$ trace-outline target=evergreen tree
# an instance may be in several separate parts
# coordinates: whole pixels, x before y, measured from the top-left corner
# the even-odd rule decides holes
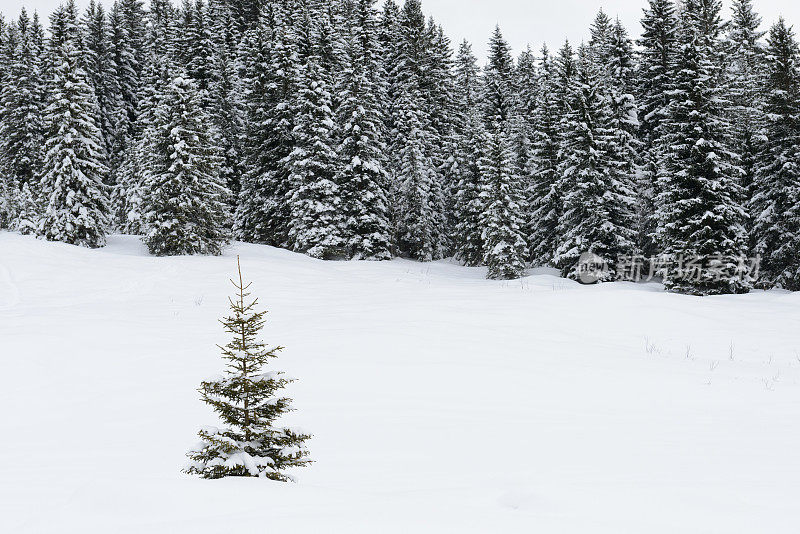
[[[385,260],[391,258],[390,248],[391,244],[387,198],[388,177],[384,164],[385,145],[382,139],[382,128],[381,107],[378,100],[380,66],[374,0],[354,0],[352,30],[346,45],[346,65],[337,90],[341,100],[337,115],[337,124],[342,134],[338,148],[339,160],[336,182],[340,185],[346,223],[346,234],[351,258],[368,260]]]
[[[618,257],[635,253],[635,238],[630,215],[633,205],[632,192],[624,174],[620,173],[615,144],[615,132],[611,106],[608,99],[603,93],[600,77],[590,51],[584,47],[581,51],[578,72],[572,84],[570,110],[567,119],[559,173],[560,177],[559,191],[563,196],[563,211],[558,230],[560,241],[554,260],[555,265],[561,269],[565,276],[575,279],[579,278],[579,258],[586,253],[592,253],[603,259],[609,267],[605,281],[616,278]]]
[[[186,70],[188,77],[192,79],[200,92],[202,106],[207,113],[211,111],[211,103],[210,88],[213,82],[214,68],[214,44],[211,32],[211,23],[208,11],[208,6],[201,0],[184,0],[177,43],[177,49],[178,63]]]
[[[86,56],[83,52],[85,48],[82,31],[78,26],[78,9],[74,0],[68,0],[56,9],[50,16],[49,38],[47,43],[46,58],[47,68],[46,73],[48,77],[53,76],[53,70],[57,69],[61,61],[61,46],[69,43],[79,57],[78,65],[86,71]]]
[[[441,228],[437,227],[441,213],[437,211],[437,177],[434,170],[434,163],[427,150],[430,145],[430,134],[424,127],[422,113],[418,106],[420,99],[419,92],[411,88],[405,88],[398,103],[395,119],[397,136],[395,142],[398,152],[396,175],[397,201],[395,217],[396,222],[397,244],[401,253],[419,261],[429,261],[439,257],[441,251],[439,241]]]
[[[656,237],[657,226],[655,200],[658,194],[658,175],[664,160],[663,152],[666,148],[663,139],[666,133],[665,122],[668,116],[675,73],[678,47],[677,38],[678,23],[675,4],[672,0],[650,0],[641,22],[643,29],[641,37],[638,42],[640,50],[636,79],[637,88],[636,92],[639,122],[639,138],[643,144],[642,149],[643,157],[641,174],[637,184],[640,195],[640,227],[639,244],[644,254],[650,257],[659,252]]]
[[[241,61],[244,73],[242,77],[244,114],[243,125],[244,132],[242,148],[245,162],[240,185],[239,197],[234,215],[233,231],[236,238],[244,241],[267,243],[271,238],[266,228],[264,209],[267,199],[268,189],[264,179],[270,161],[259,149],[266,144],[270,131],[267,127],[268,120],[266,112],[271,105],[270,101],[272,82],[269,66],[272,52],[272,10],[265,8],[256,26],[244,35],[241,47]]]
[[[699,295],[746,292],[750,286],[749,280],[739,272],[740,261],[746,254],[745,212],[742,206],[742,192],[738,182],[734,156],[726,145],[727,124],[723,121],[724,101],[721,91],[718,57],[719,40],[722,29],[719,0],[686,0],[681,16],[680,51],[667,124],[668,132],[664,142],[667,148],[665,168],[659,179],[660,192],[658,203],[660,224],[659,235],[664,253],[675,265],[665,270],[664,281],[668,290]]]
[[[377,35],[379,47],[379,61],[380,75],[376,81],[384,127],[385,140],[389,146],[396,135],[395,118],[397,113],[396,106],[401,89],[403,76],[400,68],[402,57],[401,43],[402,39],[400,24],[400,8],[394,0],[385,0],[378,20]],[[392,172],[394,165],[394,158],[387,158],[387,172]]]
[[[610,59],[612,51],[612,43],[613,25],[612,21],[601,8],[595,18],[591,26],[590,31],[591,36],[588,46],[592,49],[595,61],[601,65],[607,65]]]
[[[18,213],[16,219],[13,223],[12,228],[24,235],[30,235],[36,233],[41,210],[36,197],[32,191],[30,182],[24,182],[17,199],[18,209]]]
[[[525,274],[527,252],[525,240],[523,236],[524,226],[521,203],[522,197],[517,178],[513,171],[513,151],[506,131],[495,123],[488,130],[488,141],[484,155],[480,161],[480,167],[482,179],[481,197],[484,210],[481,216],[482,238],[484,249],[484,263],[488,268],[487,278],[492,279],[507,280],[520,278]]]
[[[499,25],[495,29],[489,44],[489,63],[484,71],[482,80],[483,84],[482,98],[484,117],[487,130],[491,130],[496,128],[505,129],[514,111],[513,79],[514,65],[508,44],[503,37]]]
[[[766,287],[780,287],[792,290],[800,289],[800,202],[800,52],[791,28],[781,19],[771,29],[766,53],[767,63],[767,77],[764,91],[766,103],[766,142],[759,157],[750,210],[754,217],[753,234],[754,252],[762,257],[762,277],[759,285]]]
[[[528,194],[528,201],[530,212],[529,245],[533,265],[552,265],[558,244],[558,226],[562,211],[562,205],[558,189],[558,171],[561,140],[560,123],[561,118],[560,114],[561,104],[558,97],[558,75],[546,45],[542,50],[542,56],[539,67],[538,87],[532,122],[532,135],[529,168],[532,174]]]
[[[466,40],[461,43],[455,62],[454,69],[454,113],[456,133],[460,135],[467,131],[466,123],[471,111],[479,107],[481,92],[480,70],[477,64],[477,60],[473,53],[471,44]]]
[[[764,121],[763,103],[762,98],[764,51],[761,42],[764,32],[760,31],[761,18],[754,12],[751,0],[733,0],[733,17],[730,23],[727,39],[727,92],[729,103],[728,110],[733,128],[732,135],[732,148],[741,157],[741,184],[745,191],[745,195],[749,198],[756,169],[759,147]]]
[[[535,58],[532,49],[528,47],[520,55],[514,72],[513,85],[515,104],[510,124],[514,157],[514,172],[519,178],[521,188],[525,191],[531,191],[533,170],[530,166],[532,145],[534,135],[533,126],[538,89],[538,78]],[[531,235],[530,220],[526,220],[525,235]]]
[[[145,164],[150,154],[154,153],[153,139],[148,138],[147,130],[155,121],[155,115],[160,103],[159,99],[166,93],[166,87],[174,78],[175,38],[175,14],[172,5],[166,0],[152,0],[147,16],[146,31],[142,43],[142,70],[140,75],[135,104],[136,121],[132,126],[133,133],[124,154],[124,158],[118,172],[118,179],[113,198],[114,209],[121,231],[133,234],[143,233],[142,220],[143,213],[142,203],[145,192]],[[136,12],[136,3],[131,0],[122,0],[128,2],[127,9],[132,13]]]
[[[19,211],[18,204],[18,196],[16,184],[12,184],[10,179],[0,175],[0,229],[6,228],[13,229]]]
[[[249,300],[249,284],[243,283],[240,266],[238,282],[231,280],[236,289],[236,297],[230,300],[231,315],[220,321],[233,339],[221,349],[228,366],[225,375],[217,379],[202,382],[199,390],[202,400],[213,408],[224,424],[223,428],[207,427],[199,431],[200,442],[186,454],[190,460],[183,472],[209,479],[216,479],[231,476],[246,476],[266,478],[278,481],[291,481],[293,477],[284,471],[290,468],[307,466],[310,462],[305,443],[311,436],[301,431],[276,425],[276,420],[292,410],[291,400],[280,393],[292,380],[284,377],[283,373],[264,370],[270,359],[276,358],[282,347],[267,348],[258,337],[264,325],[266,312],[258,311],[258,299]]]
[[[108,16],[108,50],[114,70],[111,74],[113,78],[117,91],[118,112],[116,116],[117,123],[109,143],[111,167],[118,171],[123,162],[125,153],[129,146],[137,113],[136,96],[139,81],[137,72],[138,66],[125,18],[120,2],[115,2]],[[118,178],[115,172],[112,182],[116,183]]]
[[[227,190],[219,179],[220,157],[213,144],[207,117],[201,105],[201,96],[193,81],[180,76],[167,86],[152,121],[145,134],[151,141],[144,163],[144,192],[142,200],[142,220],[145,244],[153,255],[209,254],[219,255],[228,238],[225,224],[227,213]]]
[[[7,38],[7,31],[5,19],[2,13],[0,13],[0,51],[4,51],[8,49]],[[0,53],[0,81],[4,81],[7,77],[8,62],[7,57],[5,54]]]
[[[126,126],[126,112],[119,82],[115,53],[112,47],[112,39],[111,28],[102,5],[91,0],[83,21],[85,49],[88,80],[94,90],[97,107],[97,114],[95,121],[101,131],[102,145],[107,162],[114,167],[119,164]]]
[[[112,10],[110,23],[112,30],[112,45],[114,52],[115,64],[118,70],[117,79],[122,95],[123,103],[127,116],[127,137],[129,142],[135,134],[135,127],[138,116],[141,79],[146,57],[145,25],[150,16],[145,16],[142,0],[117,0]],[[151,7],[151,12],[158,13],[159,2],[155,2]]]
[[[288,157],[294,149],[293,134],[295,124],[291,104],[298,82],[296,41],[289,14],[278,4],[271,4],[263,14],[249,48],[248,95],[248,132],[246,145],[247,171],[244,177],[236,216],[235,229],[237,236],[245,240],[277,246],[288,246],[291,217],[289,204],[286,200],[292,193]]]
[[[41,164],[42,154],[43,114],[45,95],[41,58],[42,52],[41,29],[36,18],[32,22],[23,8],[17,23],[11,29],[16,34],[14,50],[9,50],[8,74],[0,89],[0,173],[9,179],[10,186],[17,190],[24,183],[32,183]]]
[[[436,209],[440,214],[438,222],[441,230],[440,245],[442,253],[450,249],[448,222],[452,219],[453,199],[449,194],[456,179],[454,152],[455,148],[454,95],[453,55],[449,38],[445,34],[443,28],[431,18],[427,25],[427,47],[426,60],[422,85],[426,102],[425,106],[433,139],[432,144],[432,157],[437,184],[435,197]]]
[[[482,185],[480,161],[486,140],[481,111],[479,107],[480,90],[479,69],[470,44],[465,40],[461,45],[455,63],[455,71],[454,100],[458,111],[455,116],[456,154],[456,166],[457,180],[452,194],[454,201],[454,249],[455,257],[469,266],[482,265],[484,252],[483,247],[482,215],[484,211],[481,198]]]
[[[224,163],[221,173],[222,179],[232,193],[231,200],[234,204],[241,190],[242,174],[245,172],[243,142],[245,108],[242,96],[241,62],[237,58],[242,37],[238,31],[232,9],[225,0],[212,0],[209,5],[211,17],[213,49],[212,66],[213,72],[210,78],[209,97],[211,101],[211,117],[216,127],[216,139],[224,159]]]
[[[483,231],[484,215],[486,211],[484,204],[483,183],[481,164],[487,142],[482,116],[477,108],[473,108],[466,118],[464,135],[460,136],[457,155],[459,180],[454,194],[456,219],[455,230],[455,257],[468,266],[478,266],[483,264],[485,251]]]
[[[514,279],[523,276],[526,266],[527,252],[526,241],[524,237],[525,227],[523,195],[519,177],[515,172],[513,148],[511,142],[511,120],[514,113],[513,76],[513,64],[508,45],[497,26],[490,42],[489,62],[483,74],[482,101],[488,142],[480,162],[480,168],[482,180],[481,195],[483,212],[481,216],[482,238],[484,249],[484,262],[488,269],[488,277],[494,279]]]
[[[331,46],[331,41],[320,41],[321,37],[329,35],[326,30],[317,27],[311,22],[314,15],[319,24],[324,24],[320,13],[306,11],[300,28],[298,43],[299,52],[305,59],[299,68],[298,88],[294,110],[296,124],[294,128],[294,149],[288,158],[293,186],[293,192],[290,198],[292,223],[289,234],[294,250],[322,259],[333,259],[345,256],[345,232],[339,185],[335,181],[337,155],[334,149],[334,127],[332,103],[333,74],[323,62],[324,48]]]
[[[555,81],[554,88],[555,98],[558,104],[557,110],[560,117],[560,127],[563,131],[566,127],[567,117],[571,109],[571,102],[573,83],[577,73],[577,64],[575,54],[569,41],[565,41],[554,60]]]
[[[435,101],[429,54],[430,38],[419,0],[407,0],[401,12],[399,22],[400,39],[399,58],[395,74],[397,85],[393,111],[392,152],[395,156],[392,167],[394,192],[394,216],[396,241],[400,254],[422,261],[441,258],[444,252],[444,194],[442,181],[438,169],[442,160],[436,156],[443,152],[437,146],[438,130],[447,128],[444,124],[434,123],[434,117],[442,120]]]
[[[101,134],[94,120],[97,115],[97,104],[83,65],[75,5],[71,3],[55,12],[52,21],[60,30],[51,35],[49,56],[52,66],[48,88],[50,103],[44,113],[44,153],[40,183],[41,190],[44,200],[43,215],[39,222],[38,234],[48,239],[95,248],[105,244],[109,223],[109,209],[107,191],[104,181],[107,171],[103,157]]]
[[[611,114],[609,155],[614,179],[619,185],[626,203],[633,203],[624,208],[624,217],[618,222],[628,229],[635,230],[634,248],[650,252],[647,248],[650,243],[650,237],[654,231],[652,224],[652,214],[654,210],[653,192],[646,173],[641,172],[643,160],[640,156],[643,145],[637,136],[640,125],[635,95],[635,67],[633,45],[624,26],[617,18],[611,27],[608,44],[608,63],[602,69],[605,87],[603,91],[610,107]]]

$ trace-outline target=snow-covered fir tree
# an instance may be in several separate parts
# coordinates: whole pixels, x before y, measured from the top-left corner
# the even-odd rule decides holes
[[[455,155],[457,180],[452,192],[454,203],[454,256],[468,266],[477,266],[482,264],[484,251],[483,247],[482,216],[483,212],[481,191],[482,183],[480,163],[486,140],[482,112],[479,107],[480,90],[479,69],[470,44],[466,40],[460,45],[455,64],[455,101],[458,112],[455,119],[456,151]]]
[[[231,202],[235,204],[241,188],[242,175],[246,169],[244,160],[243,141],[245,110],[242,94],[243,82],[241,75],[241,62],[239,58],[239,47],[242,40],[231,6],[224,0],[211,0],[209,5],[213,44],[212,69],[209,85],[209,96],[211,103],[211,118],[216,128],[216,140],[224,159],[224,163],[221,173],[224,182],[232,193]]]
[[[450,231],[452,227],[454,200],[452,196],[452,189],[456,179],[456,165],[454,154],[456,144],[455,131],[455,112],[453,62],[451,44],[442,27],[431,17],[427,25],[427,44],[424,74],[422,82],[432,139],[431,155],[436,175],[436,194],[433,198],[439,216],[437,221],[441,234],[439,240],[439,256],[452,254],[452,242],[450,238]]]
[[[607,65],[610,59],[612,46],[613,21],[601,8],[598,12],[590,28],[590,39],[588,45],[593,50],[594,59],[598,64]]]
[[[562,209],[562,205],[558,189],[559,179],[558,171],[561,140],[561,131],[559,127],[561,119],[557,87],[557,72],[546,46],[542,48],[539,68],[537,97],[534,107],[532,122],[532,134],[529,167],[531,175],[528,191],[529,226],[529,242],[532,264],[539,266],[552,265],[558,244],[558,227]]]
[[[513,86],[515,102],[515,113],[523,118],[526,126],[525,134],[529,136],[540,88],[537,60],[534,52],[529,45],[520,55],[515,66],[513,80]],[[518,153],[519,162],[518,166],[521,171],[527,166],[527,152]]]
[[[395,68],[397,84],[393,115],[394,129],[391,133],[391,151],[394,155],[392,166],[394,217],[396,244],[400,254],[421,261],[441,258],[444,251],[444,192],[437,164],[436,129],[432,122],[433,115],[427,99],[431,90],[428,86],[427,59],[428,35],[424,16],[419,0],[407,0],[401,11],[399,21],[400,40],[399,61]]]
[[[145,163],[149,154],[153,154],[152,141],[147,135],[147,129],[155,122],[155,113],[159,106],[159,100],[166,92],[165,88],[174,76],[173,70],[175,51],[174,43],[175,23],[175,13],[171,4],[166,0],[153,0],[147,13],[146,32],[142,41],[142,70],[138,77],[138,92],[135,97],[135,122],[130,125],[129,137],[123,159],[117,174],[117,183],[113,195],[113,205],[118,227],[124,232],[138,234],[143,233],[142,220],[142,202],[145,191]],[[127,7],[135,13],[135,3]]]
[[[107,163],[113,167],[119,164],[121,151],[124,147],[124,131],[127,125],[122,91],[120,87],[115,52],[112,47],[111,30],[103,5],[91,0],[83,19],[86,68],[89,81],[94,90],[97,107],[97,114],[95,121],[101,131],[102,145]],[[113,175],[113,170],[108,175]]]
[[[754,217],[752,233],[755,253],[762,257],[762,274],[760,285],[764,287],[780,287],[792,290],[800,289],[800,174],[800,50],[791,28],[781,19],[771,28],[766,53],[766,79],[763,88],[766,116],[766,141],[758,158],[755,182],[752,187],[753,195],[750,205],[750,211]]]
[[[530,167],[533,133],[533,122],[538,94],[538,79],[536,61],[532,48],[528,47],[520,55],[514,70],[513,85],[515,104],[510,123],[513,149],[515,158],[514,165],[514,172],[519,178],[522,191],[530,191],[532,171]],[[530,220],[526,220],[525,235],[531,235]]]
[[[735,156],[726,144],[727,125],[724,119],[725,104],[720,85],[721,79],[718,52],[722,23],[720,16],[721,4],[718,0],[686,0],[681,13],[680,48],[667,122],[665,164],[659,180],[658,216],[660,220],[659,233],[661,248],[672,263],[664,272],[665,286],[672,291],[701,295],[746,292],[750,286],[750,280],[739,272],[742,258],[746,257],[747,247],[744,223],[746,219]]]
[[[387,196],[388,180],[384,156],[386,146],[383,137],[379,85],[380,81],[379,44],[377,38],[377,16],[374,6],[374,0],[355,0],[353,7],[352,27],[345,46],[345,68],[339,81],[337,92],[341,97],[336,119],[341,135],[337,152],[339,156],[336,184],[340,184],[346,222],[346,233],[349,256],[356,259],[373,260],[391,259],[391,234]]]
[[[563,200],[563,213],[560,219],[558,231],[560,239],[554,262],[564,275],[575,280],[580,279],[579,260],[583,254],[592,253],[603,259],[608,266],[603,282],[613,280],[618,274],[617,268],[618,258],[635,253],[635,233],[632,226],[633,193],[630,188],[629,178],[617,159],[618,150],[613,112],[609,97],[604,93],[600,75],[593,59],[591,49],[584,47],[580,52],[577,73],[573,80],[559,170],[560,180],[558,188]]]
[[[231,280],[237,292],[230,300],[231,314],[221,321],[226,332],[231,335],[231,341],[221,348],[227,367],[223,376],[202,382],[199,390],[203,401],[212,407],[222,422],[223,427],[206,427],[199,431],[200,442],[186,454],[190,460],[183,471],[209,479],[217,479],[231,476],[264,478],[279,481],[293,481],[287,469],[307,466],[310,462],[305,443],[312,436],[302,431],[278,425],[277,420],[292,410],[291,399],[283,395],[282,390],[293,381],[278,371],[268,371],[264,368],[276,357],[283,347],[268,348],[260,338],[267,312],[259,310],[258,299],[250,299],[249,284],[245,284],[239,267],[238,281]]]
[[[386,0],[380,12],[377,23],[377,38],[379,46],[379,62],[380,74],[376,80],[383,122],[383,127],[386,143],[390,144],[394,136],[395,126],[394,120],[396,111],[395,103],[402,87],[402,71],[399,67],[402,55],[400,44],[402,40],[400,22],[400,6],[393,0]],[[390,157],[387,160],[387,172],[389,172],[394,164],[394,158]]]
[[[0,91],[0,174],[8,181],[8,194],[17,193],[25,182],[39,191],[33,183],[41,165],[42,155],[43,116],[45,101],[45,89],[42,68],[42,30],[37,17],[31,19],[23,9],[17,21],[9,25],[4,49],[6,72]]]
[[[16,184],[12,184],[11,180],[6,177],[0,176],[0,229],[8,228],[14,230],[15,222],[19,212],[18,203],[18,198],[19,194],[16,187]]]
[[[337,157],[335,149],[332,97],[334,74],[324,60],[325,49],[331,46],[329,28],[330,22],[318,17],[319,25],[312,23],[312,16],[321,14],[306,10],[298,32],[298,50],[304,60],[299,69],[298,88],[294,105],[294,150],[288,157],[293,192],[288,201],[291,206],[291,225],[289,236],[293,249],[321,259],[341,258],[346,256],[345,222],[343,214],[340,186],[335,182]]]
[[[655,234],[658,224],[656,217],[655,200],[658,193],[657,182],[660,168],[663,164],[665,125],[673,87],[677,56],[677,20],[675,3],[671,0],[649,0],[641,21],[642,35],[638,41],[639,55],[637,64],[636,89],[639,124],[639,138],[643,145],[642,152],[641,174],[637,184],[643,204],[638,207],[642,215],[651,214],[640,219],[639,245],[646,256],[653,257],[658,253],[658,245]]]
[[[396,130],[395,146],[398,151],[395,172],[396,210],[395,208],[396,240],[401,254],[420,261],[429,261],[440,255],[440,236],[439,219],[442,214],[437,209],[436,196],[438,192],[434,161],[429,155],[430,139],[429,133],[424,127],[422,112],[419,108],[420,96],[417,90],[410,88],[404,90],[400,98],[395,116]]]
[[[640,156],[642,144],[637,136],[640,125],[635,96],[635,70],[633,44],[620,20],[616,19],[612,24],[608,40],[607,63],[599,66],[603,80],[605,97],[608,101],[611,111],[611,124],[610,157],[615,178],[620,187],[617,192],[627,191],[622,195],[628,205],[624,211],[629,213],[619,221],[627,229],[634,229],[637,235],[635,239],[636,248],[643,249],[649,244],[653,229],[651,216],[654,210],[653,192],[645,173],[641,172],[643,160]]]
[[[123,153],[135,132],[135,125],[138,115],[138,99],[141,89],[141,77],[145,59],[145,24],[147,20],[144,11],[142,0],[117,0],[112,7],[109,20],[111,28],[111,46],[113,51],[114,61],[117,71],[117,81],[122,95],[123,105],[127,116],[125,123],[127,128]]]
[[[525,221],[522,216],[522,204],[523,198],[518,179],[514,173],[514,155],[509,133],[499,124],[491,125],[487,132],[487,144],[480,162],[481,180],[481,206],[483,210],[481,215],[482,237],[484,252],[483,262],[488,268],[487,277],[491,279],[508,280],[520,278],[524,275],[526,267],[527,248],[523,233]]]
[[[209,6],[202,0],[183,0],[176,46],[177,61],[186,71],[188,77],[194,81],[200,93],[202,104],[206,113],[210,113],[212,104],[210,92],[214,74],[214,42],[211,33],[211,22],[209,12]]]
[[[732,127],[730,134],[732,147],[740,158],[741,175],[740,180],[747,198],[751,196],[764,122],[762,91],[764,72],[764,50],[761,42],[764,32],[759,30],[761,18],[754,10],[751,0],[733,0],[733,14],[725,44],[727,49],[726,76],[727,96],[729,103],[728,110]]]
[[[208,118],[203,109],[201,92],[192,80],[179,74],[165,89],[153,116],[153,122],[146,130],[146,136],[150,141],[144,163],[142,214],[143,241],[153,255],[220,254],[229,237],[225,224],[227,218],[227,189],[220,179],[221,158],[213,144]]]
[[[298,81],[298,63],[295,32],[291,24],[291,13],[278,2],[266,6],[247,47],[248,77],[250,86],[247,91],[247,139],[244,147],[248,168],[243,178],[239,204],[236,213],[235,230],[238,237],[247,241],[283,246],[290,244],[288,235],[291,219],[290,209],[287,199],[292,195],[288,158],[294,148],[293,142],[294,118],[291,105]]]
[[[36,196],[32,191],[30,182],[24,182],[16,199],[17,205],[17,215],[11,226],[12,229],[17,231],[24,235],[36,234],[41,209],[39,205],[39,201]]]
[[[104,246],[109,228],[109,204],[107,188],[104,182],[107,172],[103,153],[101,133],[95,122],[97,104],[85,70],[74,4],[70,3],[53,14],[53,25],[58,27],[59,31],[51,35],[48,53],[52,68],[47,86],[49,103],[44,113],[44,154],[40,174],[40,189],[43,200],[43,212],[38,224],[38,234],[48,239],[94,248]]]
[[[508,45],[497,26],[490,42],[489,62],[482,76],[482,105],[488,141],[480,162],[481,179],[482,237],[484,252],[484,263],[488,268],[488,277],[492,279],[515,279],[524,275],[527,258],[527,243],[525,237],[524,198],[519,176],[515,172],[513,145],[511,141],[511,121],[514,113],[513,76],[513,62]]]

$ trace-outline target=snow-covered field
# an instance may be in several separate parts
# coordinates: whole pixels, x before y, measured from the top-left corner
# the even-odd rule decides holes
[[[657,285],[615,284],[585,287],[539,272],[520,282],[502,283],[483,280],[484,271],[446,263],[325,263],[273,248],[236,244],[222,257],[149,258],[136,238],[116,236],[105,249],[93,251],[0,232],[0,533],[472,533],[796,533],[800,527],[800,294],[775,292],[703,299],[662,293]],[[216,422],[195,391],[201,379],[223,370],[216,344],[227,341],[217,321],[225,312],[237,254],[261,301],[270,311],[265,340],[288,347],[276,365],[300,379],[288,390],[298,409],[287,422],[315,433],[309,444],[315,464],[299,472],[297,485],[254,479],[199,480],[179,473],[198,427]]]

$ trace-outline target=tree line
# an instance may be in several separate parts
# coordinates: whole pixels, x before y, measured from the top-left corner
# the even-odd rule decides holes
[[[575,48],[567,41],[556,51],[526,49],[515,59],[499,28],[491,35],[488,62],[480,67],[468,41],[454,49],[438,22],[426,18],[419,0],[387,1],[378,9],[372,0],[186,0],[178,7],[165,0],[153,0],[146,11],[141,0],[117,0],[108,10],[94,2],[81,14],[71,0],[52,13],[48,31],[23,9],[16,19],[0,25],[0,225],[53,240],[91,247],[103,246],[110,231],[140,234],[152,254],[219,254],[230,238],[282,247],[323,259],[384,260],[399,256],[426,262],[452,256],[469,266],[487,266],[490,279],[518,279],[530,265],[556,267],[567,277],[579,279],[582,255],[591,252],[607,264],[601,280],[619,279],[627,257],[667,258],[669,264],[692,262],[692,268],[663,268],[660,272],[668,290],[694,294],[742,293],[754,287],[800,289],[800,81],[797,43],[791,27],[781,18],[765,33],[751,0],[734,0],[732,20],[723,20],[720,0],[650,0],[643,11],[641,38],[634,42],[621,22],[599,12],[586,41]],[[759,277],[742,270],[743,258],[760,257]]]

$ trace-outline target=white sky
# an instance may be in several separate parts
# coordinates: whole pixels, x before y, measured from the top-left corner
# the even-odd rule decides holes
[[[588,27],[601,6],[610,16],[619,16],[634,37],[639,33],[639,20],[647,0],[423,0],[423,7],[427,15],[432,15],[441,23],[452,40],[455,48],[464,37],[472,42],[476,53],[481,58],[485,57],[486,44],[495,24],[500,24],[502,31],[513,47],[515,55],[529,43],[538,51],[543,42],[547,42],[551,49],[557,49],[567,37],[576,45],[588,34]],[[800,26],[800,3],[796,0],[755,0],[755,6],[764,19],[765,30],[782,14],[790,24]],[[15,16],[23,4],[30,10],[37,9],[41,15],[49,14],[60,0],[0,0],[0,10],[6,17]],[[78,0],[80,5],[86,5],[89,0]],[[730,4],[730,0],[725,0],[726,7]]]

